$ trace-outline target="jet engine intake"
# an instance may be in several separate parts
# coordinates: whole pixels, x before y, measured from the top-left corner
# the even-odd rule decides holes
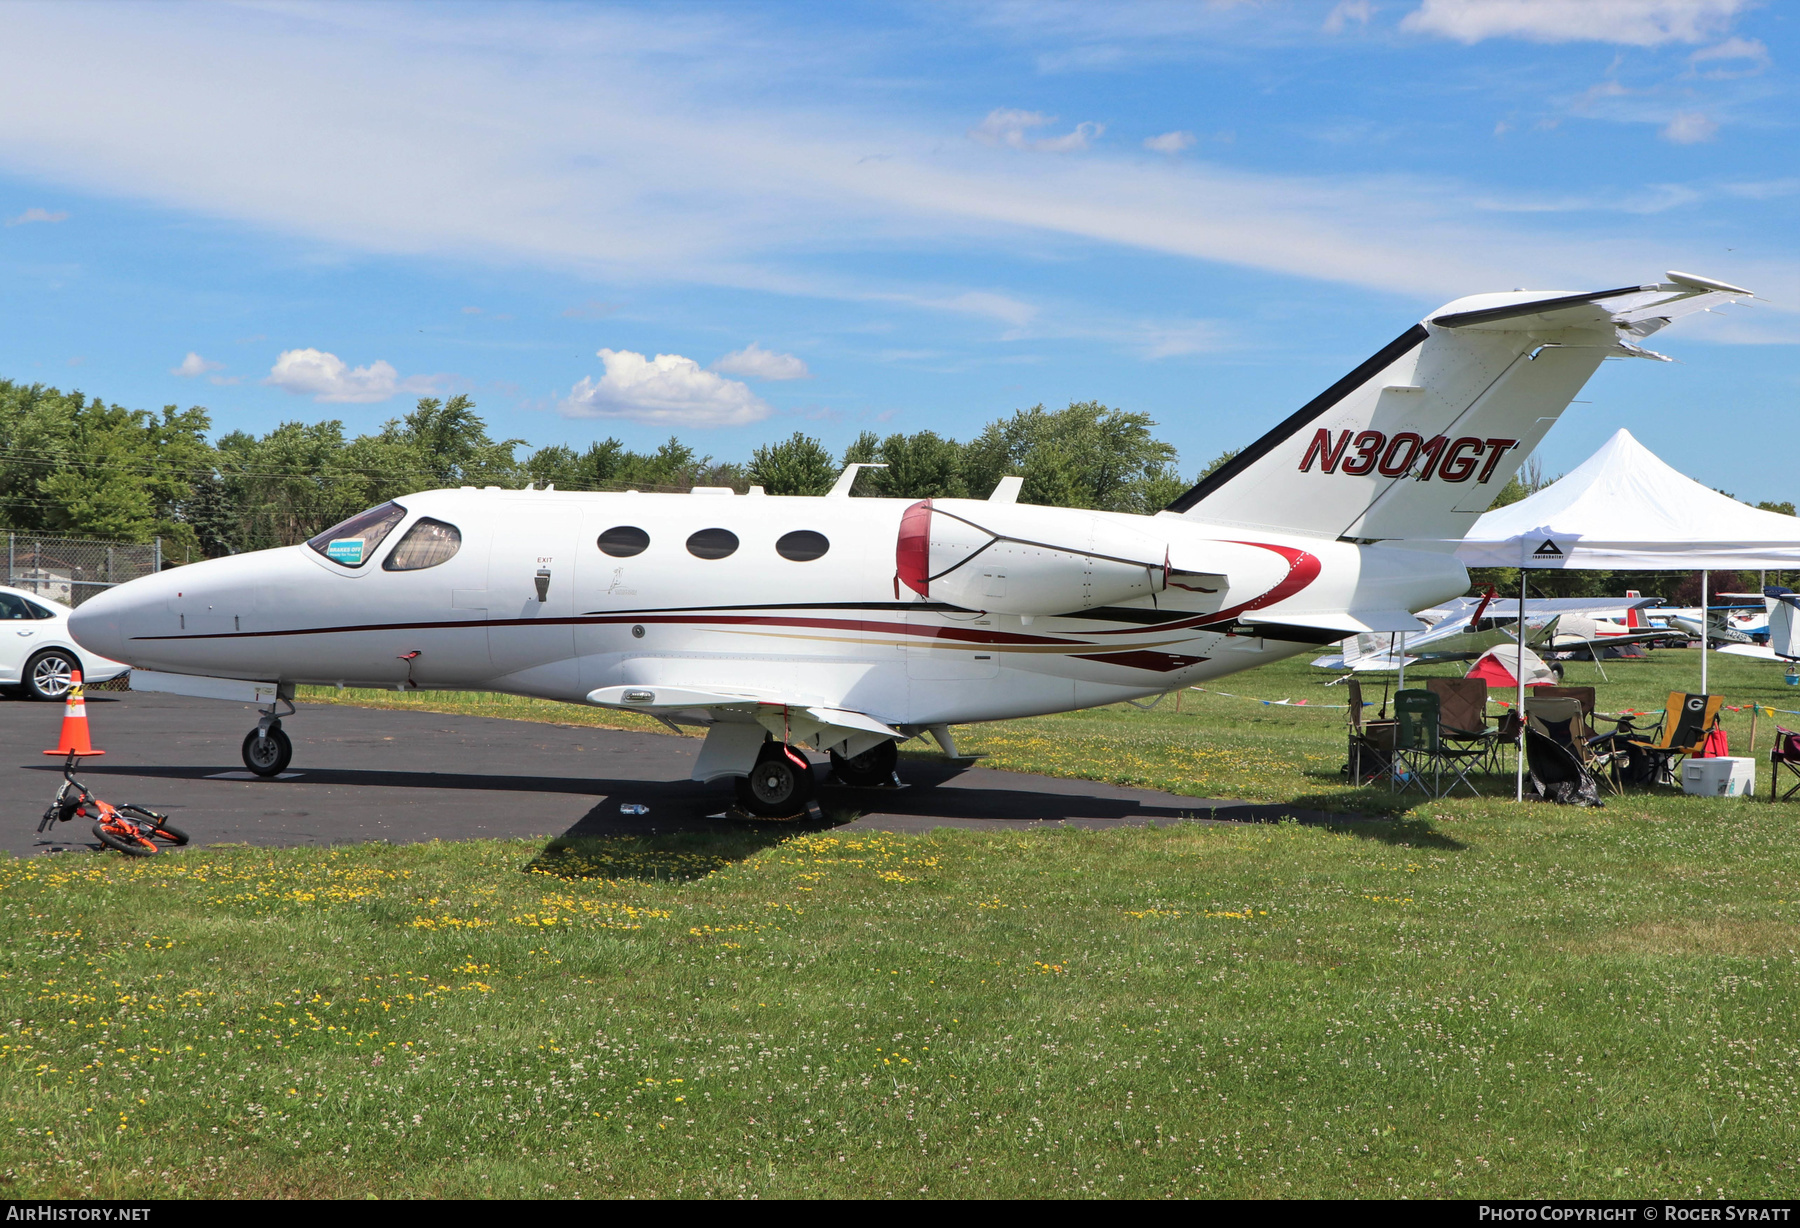
[[[920,596],[973,610],[1028,616],[1064,614],[1155,595],[1168,586],[1168,545],[1097,515],[1080,510],[962,500],[924,500],[909,507],[902,516],[896,551],[897,579]]]

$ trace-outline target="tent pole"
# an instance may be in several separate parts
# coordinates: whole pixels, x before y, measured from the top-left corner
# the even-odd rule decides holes
[[[1404,689],[1405,685],[1405,677],[1406,633],[1399,633],[1398,638],[1399,647],[1398,654],[1398,676],[1396,686],[1396,691]]]
[[[1707,648],[1708,644],[1708,573],[1703,567],[1701,573],[1701,601],[1700,676],[1701,694],[1707,694],[1708,674]]]
[[[1527,569],[1522,565],[1521,569],[1517,629],[1517,647],[1515,673],[1517,685],[1517,713],[1521,721],[1516,748],[1516,801],[1523,802],[1524,754],[1525,682],[1523,668],[1526,630],[1525,622],[1526,582]]]

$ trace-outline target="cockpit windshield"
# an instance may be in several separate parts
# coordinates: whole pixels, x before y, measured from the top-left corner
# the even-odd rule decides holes
[[[307,544],[324,557],[343,566],[353,568],[362,566],[391,531],[407,514],[405,508],[396,503],[388,502],[359,514],[310,539]]]

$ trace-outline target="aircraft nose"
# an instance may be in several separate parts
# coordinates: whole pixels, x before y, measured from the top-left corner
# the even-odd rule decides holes
[[[80,646],[100,656],[129,663],[125,628],[135,615],[152,600],[138,587],[144,581],[132,581],[101,592],[85,601],[70,614],[68,621],[69,632]],[[154,603],[162,604],[160,593]]]

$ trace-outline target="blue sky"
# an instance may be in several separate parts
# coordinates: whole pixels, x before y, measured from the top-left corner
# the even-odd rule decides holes
[[[1256,436],[1431,309],[1463,294],[1523,287],[1580,291],[1655,280],[1671,267],[1751,287],[1767,302],[1685,322],[1656,339],[1679,363],[1608,362],[1542,450],[1548,471],[1571,469],[1620,424],[1692,476],[1750,499],[1800,497],[1789,437],[1800,389],[1794,6],[1725,0],[1352,0],[1348,3],[836,5],[66,5],[0,7],[9,70],[0,86],[0,376],[73,388],[135,407],[205,404],[220,431],[331,417],[366,431],[428,392],[471,392],[498,434],[578,445],[613,434],[643,449],[674,433],[723,460],[800,428],[839,448],[862,430],[933,430],[963,438],[1013,408],[1091,399],[1152,414],[1189,471]]]

